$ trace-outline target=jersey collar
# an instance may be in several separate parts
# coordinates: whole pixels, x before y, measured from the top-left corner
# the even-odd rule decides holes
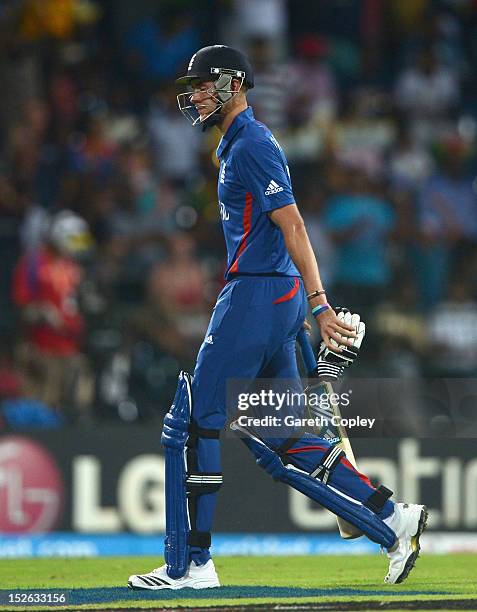
[[[248,122],[254,119],[254,115],[251,107],[250,106],[236,116],[224,135],[222,137],[219,143],[217,150],[217,157],[220,159],[226,149],[237,134],[244,126]]]

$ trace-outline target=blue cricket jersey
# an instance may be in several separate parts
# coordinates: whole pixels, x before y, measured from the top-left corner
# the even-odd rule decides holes
[[[249,107],[236,117],[222,138],[217,149],[217,155],[220,161],[220,168],[218,180],[218,198],[228,257],[225,279],[229,279],[235,274],[280,274],[286,276],[300,276],[288,253],[281,230],[270,219],[267,213],[295,202],[286,158],[279,144],[266,126],[255,120],[251,107]]]

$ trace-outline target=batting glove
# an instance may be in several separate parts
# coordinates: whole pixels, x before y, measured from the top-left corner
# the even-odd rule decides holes
[[[360,315],[356,313],[352,314],[347,308],[336,308],[335,311],[338,318],[345,323],[354,327],[357,335],[353,338],[348,338],[352,343],[352,345],[339,344],[333,339],[331,339],[332,347],[341,347],[342,351],[336,351],[327,347],[325,343],[321,342],[317,360],[317,372],[320,378],[331,380],[335,380],[342,376],[345,367],[349,367],[359,355],[359,351],[365,334],[365,323],[360,320]]]

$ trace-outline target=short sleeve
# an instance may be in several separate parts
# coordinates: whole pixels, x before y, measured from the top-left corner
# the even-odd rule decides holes
[[[295,203],[288,167],[283,152],[270,140],[257,141],[244,141],[236,152],[235,161],[238,173],[245,186],[246,190],[252,193],[255,201],[259,203],[262,212],[269,212],[287,205]]]

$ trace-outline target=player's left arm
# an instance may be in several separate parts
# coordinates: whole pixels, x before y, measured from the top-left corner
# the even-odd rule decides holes
[[[303,219],[295,203],[290,204],[276,209],[268,213],[271,219],[282,231],[287,249],[294,263],[301,274],[307,295],[316,291],[323,291],[323,287],[316,258],[309,239]],[[321,336],[328,348],[336,350],[331,343],[332,339],[340,345],[344,342],[343,336],[350,338],[355,337],[355,331],[353,327],[338,318],[333,309],[330,308],[317,315],[316,320],[319,327]],[[326,295],[322,294],[310,300],[311,308],[327,303]]]

